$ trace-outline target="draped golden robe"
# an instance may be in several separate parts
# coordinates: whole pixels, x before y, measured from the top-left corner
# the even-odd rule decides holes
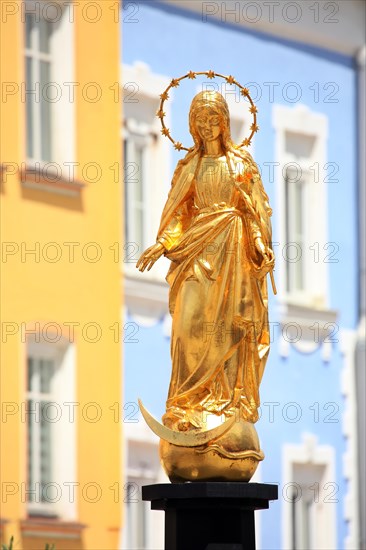
[[[271,212],[256,164],[246,151],[239,150],[220,157],[204,156],[190,153],[177,166],[168,198],[162,214],[158,240],[166,247],[166,255],[172,262],[166,279],[170,286],[169,307],[173,319],[171,345],[172,371],[166,413],[163,418],[164,423],[173,429],[182,429],[182,425],[200,428],[204,412],[228,416],[239,413],[242,419],[254,422],[258,419],[259,387],[269,352],[268,299],[264,257],[255,249],[254,239],[260,236],[266,246],[271,247]]]

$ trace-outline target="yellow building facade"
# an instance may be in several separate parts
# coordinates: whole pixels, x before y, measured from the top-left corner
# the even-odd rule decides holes
[[[119,6],[117,1],[81,2],[2,2],[1,8],[1,237],[2,241],[1,334],[1,543],[7,543],[14,535],[14,549],[38,549],[54,542],[56,549],[111,549],[119,547],[123,499],[121,443],[121,276],[119,259],[121,236],[121,170],[119,74],[120,46]]]

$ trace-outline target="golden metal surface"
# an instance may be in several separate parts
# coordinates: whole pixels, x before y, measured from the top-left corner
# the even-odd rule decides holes
[[[156,243],[143,253],[136,264],[140,271],[149,270],[162,254],[172,260],[167,279],[170,286],[169,305],[173,321],[171,344],[172,370],[165,415],[161,426],[142,408],[143,413],[150,426],[161,438],[160,454],[163,465],[172,481],[213,479],[248,481],[263,458],[254,425],[258,418],[259,388],[270,349],[266,274],[270,273],[274,292],[272,236],[270,217],[272,213],[257,165],[246,150],[232,143],[228,105],[219,92],[201,92],[192,99],[188,122],[195,145],[177,165],[168,197],[162,215]],[[222,434],[222,419],[236,419]],[[179,79],[174,79],[174,86],[179,85]],[[191,445],[196,437],[197,445]]]
[[[172,482],[191,481],[249,481],[255,472],[259,461],[263,460],[264,455],[260,448],[258,437],[253,423],[241,421],[235,423],[232,428],[221,438],[210,444],[195,448],[179,447],[170,443],[163,439],[160,440],[160,457],[165,470]]]
[[[196,76],[203,75],[207,76],[210,79],[217,77],[225,80],[229,85],[236,85],[240,90],[240,94],[249,100],[250,104],[249,110],[253,117],[253,122],[250,128],[251,132],[248,138],[244,139],[239,146],[249,146],[254,135],[259,129],[257,122],[256,114],[258,110],[253,101],[250,95],[248,88],[243,87],[240,83],[237,82],[233,76],[226,76],[211,70],[210,71],[196,72],[190,71],[181,77],[172,79],[170,83],[163,93],[160,96],[160,105],[156,115],[160,120],[162,127],[161,133],[169,139],[173,144],[175,149],[179,151],[182,150],[190,151],[194,148],[188,148],[182,145],[182,143],[174,140],[171,135],[169,128],[166,127],[164,120],[166,114],[163,109],[165,101],[169,99],[169,91],[171,88],[175,88],[179,86],[181,81],[187,78],[192,80],[196,78]]]
[[[162,439],[176,446],[191,447],[198,447],[214,441],[220,437],[233,426],[236,420],[235,417],[232,417],[216,427],[205,431],[198,430],[192,431],[180,431],[172,430],[161,424],[147,411],[140,400],[138,400],[141,412],[146,422],[152,431]]]

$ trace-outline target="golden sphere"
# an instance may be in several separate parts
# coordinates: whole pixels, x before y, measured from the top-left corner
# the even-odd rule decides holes
[[[188,481],[249,481],[255,473],[259,461],[263,460],[265,454],[261,451],[257,433],[252,423],[241,420],[233,425],[223,436],[205,446],[195,447],[183,447],[174,445],[164,440],[160,440],[160,458],[165,471],[172,483]]]

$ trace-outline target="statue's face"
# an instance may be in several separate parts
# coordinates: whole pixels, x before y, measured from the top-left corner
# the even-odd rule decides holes
[[[203,141],[211,141],[215,140],[220,136],[221,132],[220,116],[213,109],[207,108],[202,108],[197,114],[195,118],[195,124],[198,132],[200,136]]]

